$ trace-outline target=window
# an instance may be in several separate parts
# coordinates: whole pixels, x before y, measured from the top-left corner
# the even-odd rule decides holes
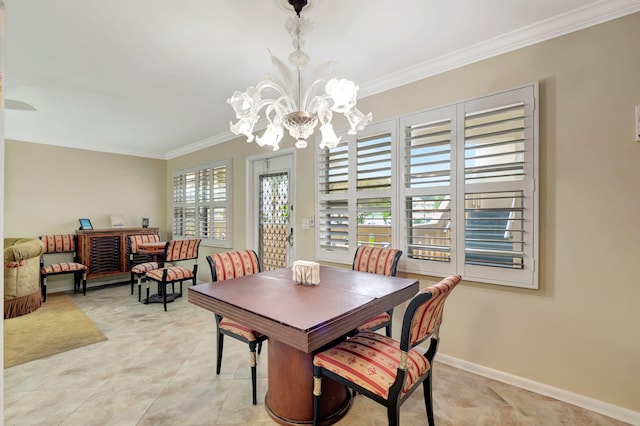
[[[395,186],[392,177],[393,141],[396,137],[395,123],[391,121],[368,126],[357,138],[350,136],[352,142],[340,145],[334,149],[319,151],[319,186],[318,223],[320,259],[342,262],[352,261],[357,246],[363,244],[382,247],[393,245],[392,224],[392,202]]]
[[[230,161],[222,160],[207,165],[176,171],[173,175],[173,238],[201,238],[204,244],[223,247],[231,247],[232,241],[231,237],[230,190]]]
[[[317,257],[321,260],[350,262],[358,245],[394,246],[404,251],[399,270],[438,276],[456,273],[469,280],[537,289],[536,261],[538,250],[538,196],[535,185],[538,174],[538,122],[535,104],[537,83],[517,89],[411,114],[373,126],[334,149],[320,154],[318,165],[318,223],[319,243]]]

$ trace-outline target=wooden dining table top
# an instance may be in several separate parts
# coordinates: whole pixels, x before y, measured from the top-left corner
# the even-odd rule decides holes
[[[316,285],[299,285],[294,282],[291,268],[285,268],[218,282],[201,284],[188,288],[189,302],[243,324],[250,325],[252,329],[305,352],[311,352],[354,329],[379,313],[384,312],[411,298],[418,290],[419,284],[416,279],[394,277],[355,271],[349,269],[320,266],[320,283]]]
[[[142,254],[160,254],[164,253],[164,249],[166,244],[166,242],[159,241],[161,242],[154,242],[140,243],[136,246],[138,246],[138,252]]]

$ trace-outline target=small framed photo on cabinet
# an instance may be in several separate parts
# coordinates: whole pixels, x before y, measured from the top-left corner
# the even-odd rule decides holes
[[[80,230],[93,230],[93,227],[91,223],[90,219],[86,218],[81,218],[80,220],[79,218],[80,226]]]
[[[149,218],[142,218],[142,227],[144,228],[148,228],[149,226]]]

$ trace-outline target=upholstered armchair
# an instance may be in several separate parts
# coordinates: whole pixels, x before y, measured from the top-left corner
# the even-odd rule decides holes
[[[26,314],[37,310],[42,304],[40,287],[39,264],[41,255],[45,249],[44,243],[35,238],[4,238],[4,318],[10,318]]]

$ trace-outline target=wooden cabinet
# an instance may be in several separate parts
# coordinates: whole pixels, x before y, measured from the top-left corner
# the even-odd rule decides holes
[[[129,256],[129,243],[128,236],[133,235],[139,235],[158,234],[158,228],[115,228],[111,229],[85,230],[76,231],[78,238],[78,253],[79,261],[88,267],[88,278],[104,277],[129,272],[128,258]]]

